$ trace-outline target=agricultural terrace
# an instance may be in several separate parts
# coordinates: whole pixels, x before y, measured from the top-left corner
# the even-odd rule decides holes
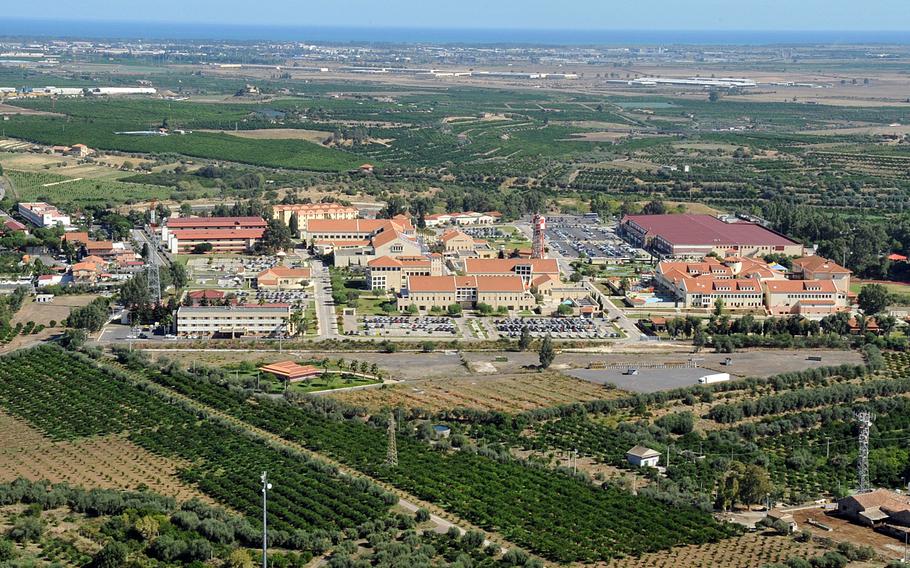
[[[505,423],[474,415],[468,434],[476,439],[531,451],[547,461],[546,454],[554,450],[579,452],[597,463],[628,469],[624,453],[634,445],[644,445],[670,456],[667,478],[679,489],[706,503],[726,504],[717,492],[724,479],[741,465],[758,465],[769,473],[773,498],[794,504],[824,496],[842,496],[855,487],[856,441],[855,410],[863,408],[873,410],[877,416],[871,436],[870,473],[873,484],[888,487],[901,487],[903,473],[910,464],[910,454],[902,447],[910,425],[910,370],[908,356],[902,353],[880,356],[869,349],[869,368],[847,365],[690,388],[524,413]]]
[[[25,421],[51,439],[75,441],[118,434],[151,453],[176,462],[180,479],[215,501],[246,516],[250,523],[256,524],[261,508],[256,482],[263,468],[282,481],[272,495],[270,525],[277,531],[275,546],[293,546],[291,535],[301,531],[326,531],[332,533],[384,517],[397,499],[368,482],[341,477],[333,468],[285,449],[280,449],[235,428],[210,419],[203,419],[194,411],[166,400],[152,390],[132,382],[124,375],[97,364],[84,356],[67,353],[55,347],[44,346],[4,356],[0,368],[0,405],[7,412]]]
[[[194,498],[213,503],[207,496],[178,477],[178,467],[189,465],[153,454],[131,442],[122,435],[110,435],[72,440],[53,441],[23,421],[0,411],[0,482],[11,482],[20,478],[35,481],[47,480],[51,482],[110,489],[135,489],[145,486],[156,492],[182,500]]]
[[[487,411],[520,412],[578,402],[622,396],[621,392],[608,390],[599,385],[569,377],[558,373],[499,373],[489,376],[454,377],[443,379],[411,380],[406,383],[388,386],[382,389],[375,389],[345,392],[330,395],[335,399],[354,406],[364,407],[374,412],[388,407],[414,409],[437,412],[462,408],[469,408]]]
[[[293,405],[281,400],[259,398],[253,401],[246,392],[170,367],[165,371],[146,365],[139,357],[121,353],[133,369],[142,369],[151,380],[243,421],[321,453],[454,513],[482,528],[501,534],[507,539],[554,562],[595,561],[659,550],[687,543],[707,543],[736,534],[735,528],[717,523],[708,513],[682,504],[669,509],[655,498],[633,495],[610,485],[598,488],[587,481],[544,469],[531,467],[506,455],[467,446],[433,446],[404,430],[398,438],[398,468],[383,466],[386,451],[384,418],[373,416],[370,425],[355,411],[324,400],[306,398]],[[353,419],[332,419],[332,415],[349,415]],[[627,513],[635,510],[634,518]]]
[[[52,173],[6,170],[5,173],[11,183],[14,194],[20,201],[44,201],[63,206],[77,202],[81,205],[111,206],[115,204],[169,199],[174,190],[155,185],[132,183],[106,179],[88,179],[64,176]]]

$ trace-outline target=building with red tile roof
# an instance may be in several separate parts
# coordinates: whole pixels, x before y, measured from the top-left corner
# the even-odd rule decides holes
[[[502,307],[510,311],[532,310],[537,303],[528,284],[518,275],[490,276],[468,275],[470,276],[414,276],[409,278],[407,288],[403,289],[399,295],[398,306],[402,312],[412,305],[424,313],[434,308],[444,309],[453,304],[458,304],[465,308],[473,308],[480,303],[485,303],[496,309]]]
[[[620,222],[619,233],[633,244],[653,251],[661,255],[683,257],[703,257],[712,252],[724,256],[732,253],[741,256],[761,256],[772,253],[800,257],[804,252],[803,246],[782,235],[755,223],[737,220],[726,221],[710,215],[698,214],[666,214],[662,215],[626,215]]]
[[[658,286],[674,294],[682,306],[687,308],[710,309],[719,298],[723,302],[726,309],[764,309],[766,313],[776,315],[799,314],[809,316],[823,316],[849,307],[848,293],[839,289],[835,281],[821,273],[802,272],[787,274],[758,259],[734,256],[727,258],[722,262],[710,257],[693,262],[664,261],[659,263],[655,275]],[[811,276],[815,279],[795,280],[790,277]],[[824,265],[817,263],[806,263],[806,266]],[[831,269],[832,273],[839,274],[838,269]]]
[[[187,293],[187,296],[193,305],[220,303],[225,299],[226,295],[225,293],[219,290],[207,289],[202,290],[194,290]]]
[[[288,382],[294,382],[306,380],[320,375],[322,371],[316,367],[309,365],[302,365],[290,360],[262,366],[258,368],[262,372],[270,374],[276,377],[280,380]]]
[[[792,271],[796,276],[805,280],[831,280],[841,292],[847,294],[850,290],[852,272],[848,269],[839,265],[833,261],[816,255],[794,259]]]
[[[357,208],[336,203],[311,203],[307,204],[283,204],[272,206],[273,218],[281,220],[286,224],[290,225],[292,216],[297,215],[298,228],[301,233],[307,229],[309,222],[316,220],[351,220],[359,217],[359,212]]]
[[[261,240],[268,223],[260,217],[248,216],[244,217],[198,217],[170,218],[162,227],[162,239],[170,253],[191,253],[197,244],[208,243],[212,245],[212,252],[243,252],[252,248]]]
[[[298,290],[309,286],[311,281],[311,272],[310,268],[293,268],[282,266],[275,266],[262,272],[257,275],[257,288],[265,290]]]
[[[505,276],[512,275],[518,275],[527,283],[541,275],[549,275],[555,277],[558,281],[560,276],[557,259],[534,259],[512,258],[505,259],[491,258],[467,258],[464,262],[466,274],[471,275]]]
[[[372,290],[397,291],[407,287],[410,278],[417,276],[442,276],[442,259],[437,255],[432,257],[422,256],[401,256],[397,257],[385,256],[378,257],[368,262],[366,271],[367,281],[367,287]]]

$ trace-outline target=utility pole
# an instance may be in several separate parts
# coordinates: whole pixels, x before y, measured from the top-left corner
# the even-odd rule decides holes
[[[670,467],[670,457],[672,444],[667,447],[666,462],[666,468],[669,469]]]
[[[869,434],[874,415],[868,411],[861,411],[856,414],[856,418],[860,425],[860,430],[858,439],[859,451],[857,467],[858,481],[858,492],[863,493],[869,491],[868,469],[869,447]]]
[[[573,449],[573,474],[577,474],[577,463],[578,451],[577,449]]]
[[[268,543],[267,534],[267,492],[272,489],[272,485],[267,480],[267,472],[264,471],[261,476],[262,486],[262,494],[263,498],[262,502],[263,510],[263,537],[262,564],[263,568],[267,568],[267,561],[268,563],[267,552]]]
[[[826,460],[829,459],[830,455],[830,436],[826,436]]]
[[[267,472],[264,471],[261,476],[262,486],[263,525],[262,552],[262,564],[263,568],[267,568],[268,559],[267,554],[268,541],[267,538],[267,492],[272,489],[272,485],[267,480]]]

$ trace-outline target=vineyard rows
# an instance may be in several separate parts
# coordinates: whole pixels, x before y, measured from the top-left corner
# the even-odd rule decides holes
[[[276,448],[225,425],[200,419],[195,413],[181,406],[170,404],[152,392],[135,385],[119,374],[53,347],[45,346],[3,357],[0,367],[0,406],[28,422],[54,439],[72,439],[127,431],[131,441],[154,453],[192,464],[179,469],[178,474],[183,480],[194,484],[205,494],[245,515],[254,523],[260,511],[258,475],[265,468],[280,481],[273,494],[271,527],[284,532],[323,530],[335,531],[357,526],[385,515],[397,499],[368,482],[341,477],[328,465]]]
[[[560,562],[605,560],[613,557],[663,549],[681,544],[710,542],[732,534],[732,529],[719,525],[707,514],[693,508],[679,507],[668,511],[661,503],[650,498],[634,496],[608,486],[601,490],[579,480],[527,466],[510,459],[484,455],[467,450],[449,452],[435,451],[424,443],[408,436],[398,437],[398,468],[384,467],[385,431],[351,420],[333,420],[312,409],[266,400],[251,405],[245,395],[177,371],[167,374],[149,369],[149,376],[157,382],[256,426],[301,444],[314,451],[325,453],[352,467],[383,480],[465,518],[484,529],[500,532],[504,537],[551,560]]]

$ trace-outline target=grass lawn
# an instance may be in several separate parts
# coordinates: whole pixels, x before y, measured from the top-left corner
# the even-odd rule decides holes
[[[290,388],[291,392],[308,393],[374,384],[378,384],[381,381],[348,375],[331,374],[326,376],[321,376],[308,381],[304,381],[291,384]]]
[[[356,308],[358,315],[386,315],[394,312],[388,312],[382,309],[382,305],[394,300],[391,296],[360,296],[357,300]]]
[[[502,238],[495,238],[487,239],[490,244],[493,248],[503,247],[505,250],[510,251],[514,249],[531,248],[531,241],[526,238],[518,229],[512,226],[504,226],[499,228],[503,232],[509,236]]]
[[[910,294],[910,284],[898,282],[866,282],[853,280],[850,287],[851,291],[858,294],[864,285],[872,283],[880,283],[886,288],[889,293],[905,295]]]

